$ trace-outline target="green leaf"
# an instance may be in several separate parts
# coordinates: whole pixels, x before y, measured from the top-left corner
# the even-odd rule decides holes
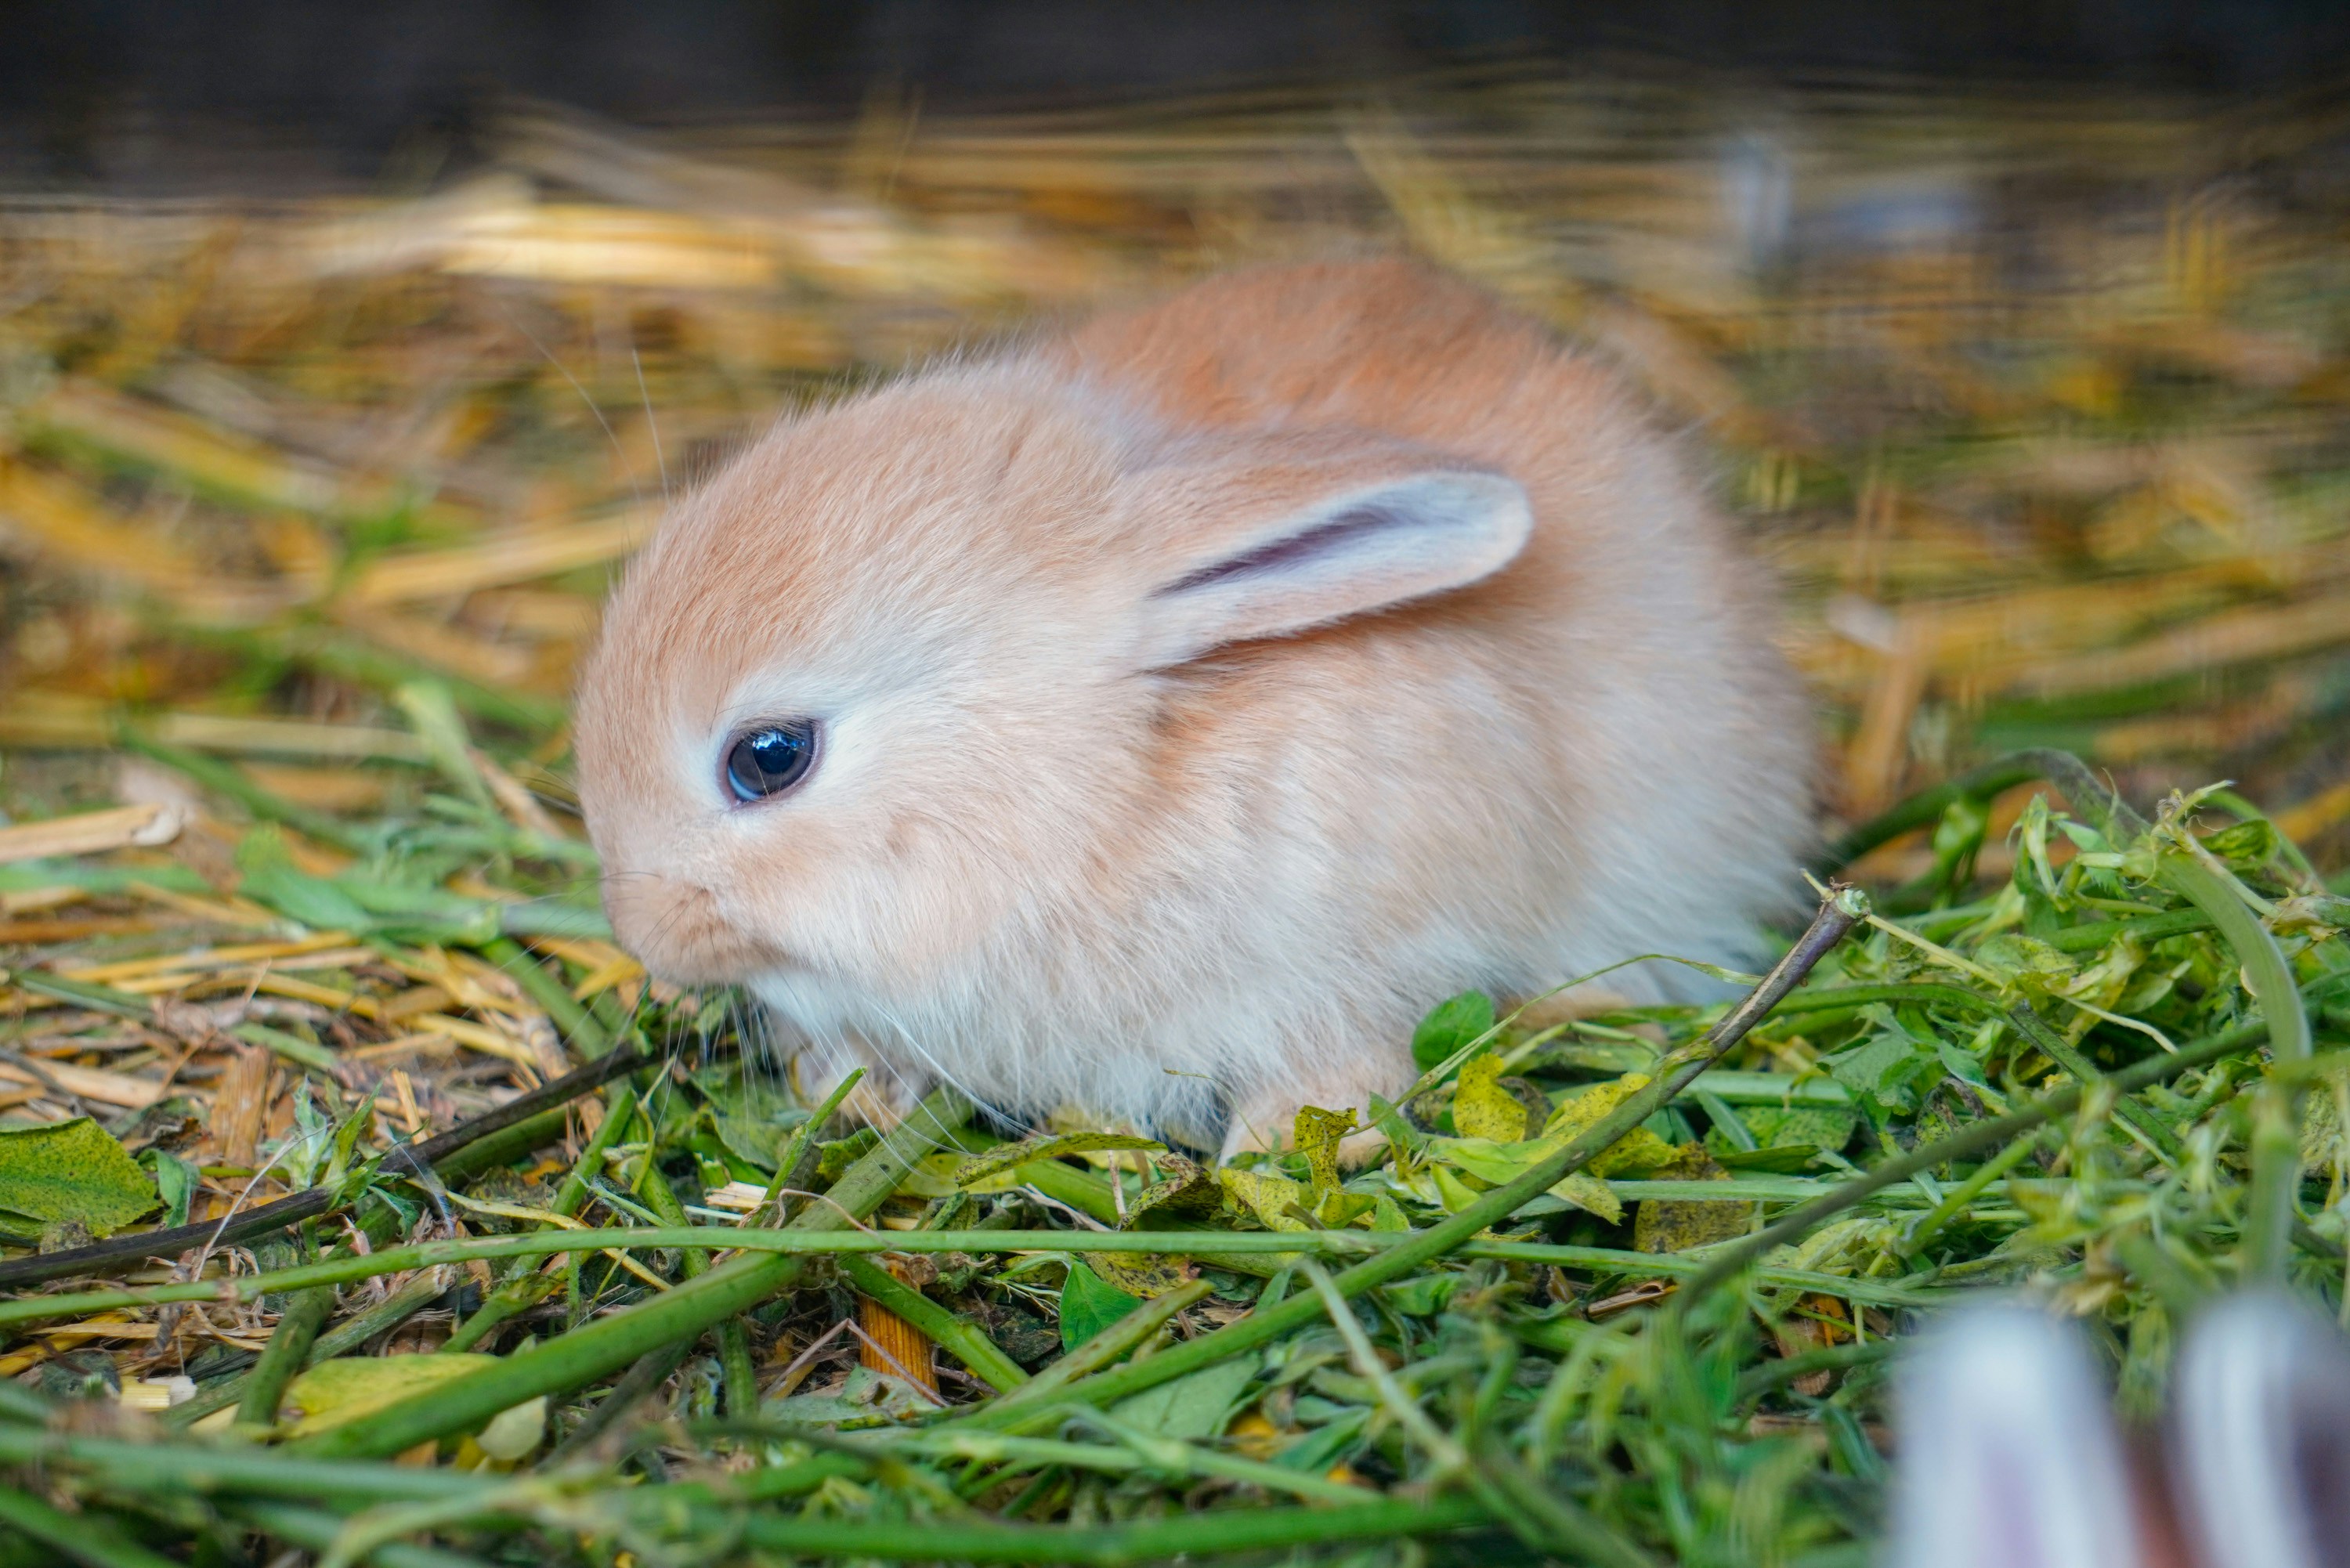
[[[1610,1224],[1619,1223],[1623,1215],[1623,1203],[1604,1181],[1588,1174],[1578,1172],[1570,1174],[1548,1189],[1551,1195],[1585,1210]]]
[[[775,1170],[785,1141],[810,1115],[794,1103],[782,1083],[767,1073],[743,1070],[739,1066],[723,1072],[706,1072],[695,1076],[696,1085],[708,1096],[713,1111],[713,1127],[723,1146],[735,1157],[764,1170]]]
[[[296,1438],[340,1427],[408,1397],[493,1365],[497,1358],[484,1354],[460,1352],[340,1358],[325,1361],[296,1377],[286,1391],[286,1401],[303,1414],[292,1432]]]
[[[1461,1275],[1441,1272],[1422,1274],[1378,1288],[1378,1294],[1384,1303],[1403,1316],[1431,1317],[1440,1312],[1461,1282]]]
[[[1806,1144],[1834,1152],[1841,1151],[1858,1125],[1858,1116],[1852,1111],[1824,1107],[1748,1106],[1739,1113],[1762,1148]]]
[[[1898,1106],[1906,1102],[1900,1092],[1918,1055],[1910,1040],[1899,1035],[1884,1034],[1828,1062],[1832,1076],[1856,1095],[1868,1096],[1887,1106]]]
[[[273,910],[314,929],[366,932],[376,925],[366,910],[336,883],[304,873],[288,862],[265,861],[246,870],[239,885],[239,895],[258,901]]]
[[[1758,1205],[1742,1202],[1705,1202],[1649,1199],[1640,1203],[1634,1225],[1634,1249],[1652,1253],[1677,1252],[1735,1239],[1750,1231]],[[1726,1180],[1726,1170],[1694,1146],[1688,1147],[1681,1160],[1663,1174],[1684,1180]]]
[[[1138,1150],[1164,1153],[1164,1144],[1131,1135],[1095,1132],[1062,1134],[1045,1133],[1014,1143],[1001,1145],[972,1158],[957,1172],[957,1184],[967,1187],[997,1174],[1039,1159],[1054,1158],[1066,1154],[1110,1150]]]
[[[1944,1040],[1937,1042],[1937,1052],[1943,1064],[1954,1076],[1977,1086],[1988,1086],[1988,1081],[1981,1063],[1973,1054],[1953,1042]]]
[[[2265,867],[2280,854],[2282,840],[2273,824],[2264,817],[2255,817],[2234,824],[2204,836],[2202,846],[2214,856],[2241,869],[2259,869]]]
[[[819,1144],[817,1175],[820,1180],[828,1183],[836,1179],[879,1142],[880,1135],[870,1127],[858,1128],[846,1138]]]
[[[1374,1411],[1368,1407],[1358,1406],[1348,1408],[1324,1426],[1291,1443],[1274,1457],[1272,1462],[1283,1468],[1309,1474],[1321,1475],[1347,1458],[1361,1445],[1363,1430]]]
[[[1752,1150],[1719,1149],[1709,1147],[1709,1150],[1724,1168],[1734,1172],[1755,1172],[1772,1174],[1798,1174],[1809,1168],[1820,1152],[1819,1146],[1809,1144],[1773,1145]]]
[[[1492,1028],[1496,1020],[1492,998],[1480,992],[1466,992],[1446,1001],[1434,1009],[1415,1030],[1411,1048],[1415,1064],[1426,1073]]]
[[[329,1158],[323,1179],[325,1185],[340,1186],[351,1168],[351,1158],[360,1137],[372,1130],[375,1109],[373,1100],[362,1098],[355,1108],[337,1126],[331,1142]]]
[[[2003,985],[2039,993],[2070,977],[2076,966],[2071,958],[2045,941],[2015,932],[2001,932],[1981,942],[1972,955],[1973,961],[2000,979]]]
[[[103,1237],[155,1209],[160,1201],[155,1185],[116,1139],[91,1119],[83,1117],[52,1125],[0,1131],[0,1208],[52,1224],[79,1223],[94,1237]]]
[[[1104,1282],[1083,1262],[1072,1262],[1060,1298],[1061,1338],[1065,1350],[1075,1350],[1141,1304],[1141,1299]]]
[[[161,1148],[149,1148],[140,1158],[140,1163],[151,1168],[165,1211],[161,1222],[168,1228],[186,1224],[192,1199],[200,1185],[201,1178],[197,1168]]]
[[[1115,1418],[1159,1436],[1190,1441],[1203,1441],[1220,1435],[1257,1369],[1253,1358],[1238,1357],[1222,1361],[1115,1403],[1107,1412]]]

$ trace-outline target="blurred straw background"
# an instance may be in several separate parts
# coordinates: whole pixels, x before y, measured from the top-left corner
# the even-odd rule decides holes
[[[2232,776],[2327,868],[2350,863],[2350,116],[2340,104],[1847,82],[1748,93],[1680,73],[1483,70],[1359,91],[1266,90],[1087,112],[943,116],[881,91],[853,119],[636,132],[543,107],[512,110],[485,164],[395,193],[282,202],[24,196],[0,205],[0,806],[27,817],[116,800],[115,726],[224,758],[278,796],[317,810],[376,812],[414,794],[430,760],[390,697],[420,674],[444,680],[536,809],[562,809],[565,693],[610,575],[673,493],[780,411],[957,344],[1250,259],[1409,246],[1484,281],[1618,362],[1698,449],[1787,586],[1791,647],[1821,695],[1830,811],[1850,819],[1970,760],[2026,742],[2075,747],[2142,799],[2175,784]]]

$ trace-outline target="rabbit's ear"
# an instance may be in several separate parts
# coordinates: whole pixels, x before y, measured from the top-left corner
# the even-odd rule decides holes
[[[2100,1383],[2071,1327],[2018,1305],[1962,1307],[1930,1332],[1900,1371],[1891,1530],[1884,1568],[2140,1568],[2146,1562],[2126,1460]]]
[[[1303,453],[1247,452],[1185,472],[1157,473],[1142,523],[1153,535],[1156,580],[1146,594],[1138,663],[1153,668],[1179,664],[1223,644],[1293,634],[1472,583],[1497,570],[1521,551],[1533,525],[1526,493],[1517,483],[1499,473],[1383,444],[1364,450]]]
[[[2174,1494],[2189,1533],[2211,1568],[2338,1568],[2350,1562],[2350,1343],[2308,1306],[2280,1293],[2252,1291],[2212,1306],[2193,1324],[2174,1372],[2170,1454]]]

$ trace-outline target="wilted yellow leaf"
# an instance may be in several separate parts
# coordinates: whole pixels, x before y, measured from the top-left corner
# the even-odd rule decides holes
[[[1294,1231],[1313,1229],[1307,1221],[1290,1211],[1294,1209],[1311,1210],[1312,1193],[1305,1185],[1275,1173],[1226,1168],[1216,1172],[1229,1202],[1246,1210],[1271,1230]]]
[[[1612,1224],[1620,1222],[1623,1215],[1623,1204],[1603,1180],[1579,1171],[1564,1179],[1549,1189],[1551,1194]]]
[[[1295,1114],[1293,1130],[1293,1143],[1308,1159],[1312,1189],[1317,1194],[1333,1191],[1338,1184],[1337,1157],[1341,1141],[1357,1127],[1355,1110],[1333,1111],[1312,1106],[1302,1106]]]
[[[1131,1295],[1147,1299],[1164,1294],[1189,1282],[1197,1274],[1197,1266],[1186,1260],[1166,1254],[1086,1253],[1082,1257],[1101,1280]]]
[[[1503,1064],[1499,1056],[1489,1052],[1471,1061],[1461,1069],[1452,1106],[1454,1125],[1461,1136],[1512,1144],[1527,1137],[1528,1108],[1500,1082]]]
[[[1543,1130],[1544,1141],[1563,1144],[1599,1122],[1627,1098],[1650,1082],[1647,1075],[1635,1073],[1591,1088],[1562,1103],[1554,1112]],[[1645,1127],[1637,1127],[1596,1157],[1587,1168],[1592,1175],[1606,1177],[1645,1174],[1669,1163],[1679,1156],[1673,1147]]]

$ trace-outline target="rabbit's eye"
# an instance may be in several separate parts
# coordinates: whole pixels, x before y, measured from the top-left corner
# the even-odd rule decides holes
[[[737,736],[726,751],[723,768],[724,783],[738,802],[750,803],[781,794],[799,783],[810,770],[816,753],[816,728],[813,721],[795,720],[753,729]]]

